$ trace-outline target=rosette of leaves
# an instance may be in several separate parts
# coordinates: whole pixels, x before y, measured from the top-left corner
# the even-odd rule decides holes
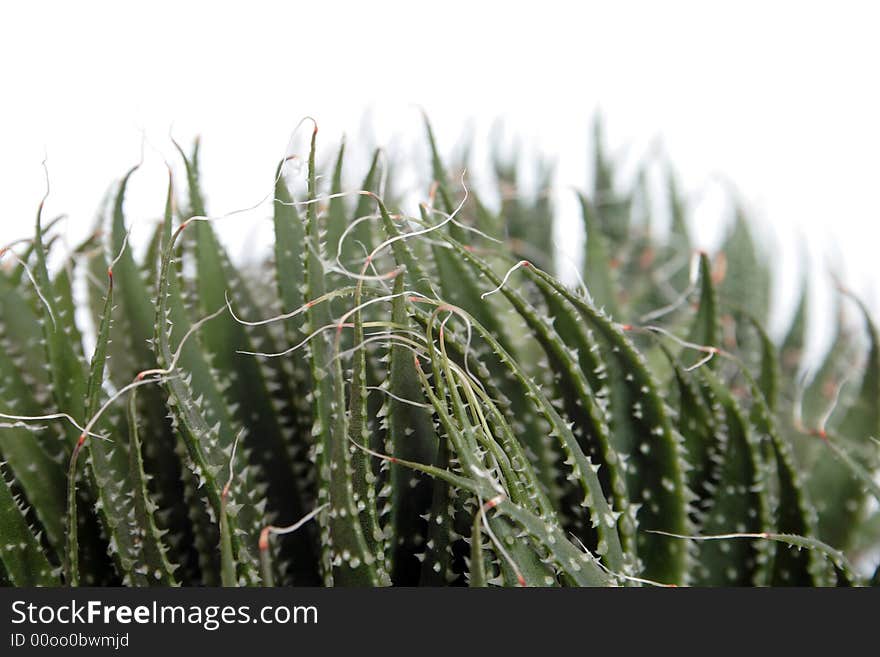
[[[693,251],[687,208],[674,175],[668,173],[669,236],[656,236],[658,206],[642,176],[627,187],[597,133],[592,188],[578,192],[586,236],[578,286],[560,281],[552,241],[551,166],[537,162],[540,190],[521,189],[516,158],[495,157],[498,199],[479,198],[458,171],[447,171],[428,127],[430,183],[417,213],[406,212],[392,185],[394,166],[376,152],[359,185],[345,183],[350,173],[343,145],[325,176],[316,164],[316,130],[312,135],[303,180],[290,180],[288,158],[275,167],[272,250],[237,266],[219,238],[226,217],[211,217],[200,186],[198,143],[169,180],[165,214],[142,249],[127,243],[135,219],[124,212],[126,187],[137,166],[114,187],[93,235],[70,253],[63,253],[55,223],[37,213],[34,238],[6,247],[0,279],[0,580],[9,585],[243,585],[425,586],[856,585],[878,582],[870,561],[880,542],[876,476],[880,446],[880,343],[870,313],[841,293],[837,337],[805,385],[802,357],[807,327],[807,290],[783,340],[774,343],[764,329],[769,309],[770,267],[742,211],[715,257]]]

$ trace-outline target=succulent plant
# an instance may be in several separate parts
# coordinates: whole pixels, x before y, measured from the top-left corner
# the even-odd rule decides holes
[[[170,176],[165,214],[140,259],[128,242],[130,223],[123,210],[130,170],[116,187],[94,234],[50,270],[46,260],[59,243],[39,204],[34,238],[6,247],[0,281],[0,581],[10,585],[306,585],[375,586],[854,585],[879,582],[870,565],[880,543],[877,473],[880,449],[880,341],[868,310],[855,301],[866,340],[839,313],[838,332],[816,375],[805,384],[802,376],[807,310],[806,286],[792,325],[778,345],[766,334],[771,268],[741,211],[715,259],[693,248],[686,207],[673,172],[668,172],[669,236],[655,236],[651,194],[641,178],[626,191],[597,131],[593,189],[579,193],[586,238],[579,286],[558,279],[548,165],[539,162],[537,193],[520,188],[516,159],[494,158],[501,209],[494,211],[445,168],[428,126],[432,185],[416,216],[407,215],[389,182],[390,166],[377,152],[358,190],[343,188],[344,145],[325,178],[315,163],[317,128],[312,132],[305,184],[287,181],[288,158],[277,165],[273,197],[274,251],[237,266],[227,255],[199,188],[198,145],[182,158],[186,184]],[[86,281],[87,295],[74,294],[75,280]]]

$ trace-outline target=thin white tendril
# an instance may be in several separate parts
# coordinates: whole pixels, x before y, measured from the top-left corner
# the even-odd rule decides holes
[[[767,532],[753,533],[736,533],[709,535],[684,535],[658,530],[645,530],[646,532],[684,540],[705,541],[736,539],[771,539],[773,535]]]
[[[512,266],[507,272],[499,285],[492,290],[481,294],[480,298],[483,299],[502,290],[513,272],[522,267],[527,267],[531,266],[530,261],[522,260]]]
[[[464,370],[468,379],[474,382],[485,392],[482,382],[470,371],[468,362],[470,353],[472,336],[472,326],[469,320],[459,317],[464,321],[466,326],[467,336],[463,357]],[[449,314],[441,323],[440,328],[441,336],[443,336],[445,342],[445,327],[448,321],[453,315],[453,311],[449,309]]]
[[[350,310],[338,320],[331,324],[328,324],[317,329],[311,333],[298,343],[280,352],[259,352],[243,350],[237,350],[236,353],[266,358],[272,358],[285,356],[301,348],[321,333],[335,327],[338,333],[343,328],[352,328],[353,324],[345,321],[348,317],[371,304],[391,300],[397,297],[405,295],[416,295],[414,292],[405,291],[403,292],[386,295],[369,300]]]
[[[245,320],[236,315],[229,298],[228,291],[225,292],[226,302],[226,306],[230,314],[237,323],[248,326],[260,326],[292,318],[301,314],[318,304],[342,295],[352,290],[334,290],[306,303],[292,311],[262,320],[252,321]]]
[[[606,566],[590,552],[578,536],[570,534],[580,546],[586,555],[587,554],[598,567],[613,577],[622,580],[664,588],[678,588],[678,585],[664,583],[653,580],[627,575],[623,573],[615,572]]]
[[[504,244],[503,240],[491,236],[475,227],[463,223],[454,218],[454,212],[452,216],[432,206],[424,205],[425,209],[432,214],[436,214],[451,220],[451,223],[464,230],[475,234],[489,241],[499,244]],[[464,172],[461,177],[464,178]]]
[[[697,344],[680,338],[669,331],[661,327],[652,325],[643,326],[629,327],[631,329],[647,331],[663,335],[671,339],[682,347],[695,350],[708,355],[695,364],[685,369],[689,371],[693,370],[708,362],[714,355],[726,355],[726,353],[717,347]]]
[[[363,281],[370,281],[377,280],[377,276],[367,275],[364,273],[366,269],[366,265],[374,259],[379,252],[396,242],[418,236],[428,234],[443,227],[448,223],[452,222],[465,204],[469,196],[469,191],[465,183],[463,173],[461,179],[461,184],[464,191],[464,196],[453,212],[447,216],[444,220],[433,226],[426,227],[415,231],[396,235],[384,241],[374,248],[366,259],[365,266],[360,274],[350,271],[343,267],[338,273],[345,275],[353,279]],[[380,275],[380,279],[388,278],[390,274]],[[381,201],[374,193],[369,195],[379,201]]]
[[[347,437],[350,443],[363,452],[378,459],[395,464],[400,464],[406,466],[409,462],[390,455],[381,453],[359,443],[349,435]],[[446,472],[451,474],[447,469]]]
[[[51,306],[46,298],[27,264],[21,258],[18,254],[7,246],[0,249],[0,257],[8,253],[23,269],[34,288],[35,292],[48,313],[53,325],[53,329],[57,326],[55,317]]]
[[[378,148],[377,151],[378,157],[381,161],[381,171],[379,183],[377,187],[378,193],[380,197],[385,197],[386,188],[389,170],[388,159],[384,148]]]
[[[666,315],[675,310],[685,303],[692,293],[696,290],[699,274],[700,252],[695,252],[692,256],[690,262],[689,279],[689,283],[686,289],[671,303],[648,313],[639,318],[639,323],[655,320]]]
[[[301,201],[283,201],[276,199],[276,202],[280,205],[291,207],[302,207],[320,203],[339,198],[355,195],[372,195],[372,192],[365,190],[350,190],[321,195],[314,198]]]
[[[275,197],[275,187],[283,175],[287,162],[293,159],[298,159],[297,155],[288,155],[287,152],[296,134],[305,121],[311,121],[314,126],[314,130],[317,130],[317,122],[311,116],[304,116],[297,124],[291,134],[285,147],[284,155],[274,181],[272,190],[264,196],[256,203],[250,206],[231,211],[220,215],[206,216],[208,215],[200,215],[192,216],[182,223],[183,226],[192,221],[205,221],[209,222],[227,218],[240,214],[252,211],[258,208],[271,199],[275,202],[284,203]],[[183,151],[176,141],[171,136],[171,140],[182,154]]]
[[[11,429],[18,428],[22,428],[33,433],[37,433],[48,428],[48,425],[36,425],[28,424],[23,421],[18,421],[14,422],[6,422],[0,423],[0,428]]]
[[[169,364],[166,368],[160,368],[145,370],[136,375],[138,379],[142,379],[147,376],[154,375],[163,375],[170,374],[175,368],[188,339],[206,323],[220,315],[226,309],[225,305],[216,311],[202,318],[194,323],[182,338]]]
[[[654,580],[627,575],[613,571],[603,564],[602,564],[600,560],[594,560],[594,563],[611,576],[626,581],[630,581],[641,584],[646,584],[652,586],[663,588],[678,588],[678,585],[674,584],[665,583]]]
[[[806,380],[807,374],[803,373],[799,378],[792,407],[792,422],[795,429],[803,433],[817,435],[823,438],[827,438],[827,425],[839,402],[841,392],[844,386],[848,383],[850,376],[846,376],[835,386],[832,399],[827,409],[819,419],[815,429],[811,429],[806,426],[803,421],[803,399],[806,387]]]
[[[817,431],[823,436],[826,432],[826,427],[838,405],[841,393],[842,390],[849,380],[849,375],[846,375],[835,388],[833,397],[826,411],[819,420],[817,426]]]
[[[300,349],[315,337],[325,331],[338,328],[339,324],[335,322],[316,329],[300,342],[280,352],[258,352],[243,350],[237,350],[236,353],[244,355],[248,355],[266,358],[282,357]],[[344,325],[349,328],[354,324]]]
[[[131,227],[125,233],[121,247],[117,255],[112,261],[109,266],[109,271],[112,272],[115,267],[121,259],[127,246],[129,238],[131,231]]]
[[[594,305],[593,302],[592,296],[581,274],[580,267],[578,267],[574,260],[569,256],[554,237],[552,240],[556,253],[560,254],[576,277],[579,285],[583,292],[586,299],[589,303]]]
[[[632,576],[627,575],[620,573],[616,573],[610,570],[598,561],[596,563],[603,569],[614,577],[616,577],[628,581],[664,588],[678,588],[678,585],[659,582],[658,581]]]
[[[415,292],[405,290],[401,292],[380,296],[366,301],[351,309],[350,309],[337,320],[337,323],[341,326],[345,324],[346,320],[354,314],[367,307],[373,304],[389,301],[402,296],[423,296]]]
[[[349,224],[348,224],[339,238],[337,246],[337,251],[335,259],[335,264],[340,270],[344,270],[345,268],[341,261],[344,243],[346,238],[363,222],[375,220],[381,218],[381,215],[373,213],[375,214],[365,215],[357,218]],[[367,253],[367,257],[369,257],[369,250]]]
[[[684,371],[689,372],[693,371],[711,361],[714,356],[716,352],[710,352],[705,356],[695,363],[691,365],[684,368]]]
[[[82,431],[84,435],[95,436],[91,430],[106,410],[120,397],[130,390],[144,385],[163,382],[175,376],[173,375],[147,379],[138,379],[119,389],[116,393],[109,397],[99,409],[92,417]],[[102,436],[96,436],[102,439],[109,441],[109,439]]]
[[[691,536],[656,530],[646,530],[647,532],[685,540],[704,541],[738,539],[772,540],[800,548],[815,549],[837,566],[854,572],[855,568],[850,564],[843,553],[828,545],[814,539],[810,545],[803,537],[799,537],[789,534],[783,534],[766,532],[752,533],[734,533],[698,536]],[[795,543],[790,540],[800,538],[802,542]]]
[[[225,499],[230,489],[234,476],[234,461],[238,445],[246,430],[242,427],[237,434],[233,442],[229,460],[228,475],[228,479],[221,492],[221,497]]]
[[[401,346],[407,347],[411,351],[424,358],[424,354],[419,353],[417,349],[425,349],[422,345],[399,334],[388,332],[384,332],[371,335],[367,337],[359,344],[337,354],[328,361],[328,365],[333,363],[338,359],[344,358],[354,353],[372,343],[390,341],[395,341]],[[423,336],[414,331],[404,331],[415,336],[423,339]]]
[[[282,527],[271,525],[264,527],[263,532],[274,535],[284,535],[293,533],[299,529],[331,505],[327,502],[317,507],[299,520],[291,525]]]
[[[380,386],[366,386],[365,390],[378,391],[399,402],[416,407],[428,409],[433,409],[433,405],[426,403],[418,402],[403,398]]]
[[[485,512],[487,505],[492,509],[505,499],[504,495],[499,495],[493,498],[484,504],[481,496],[477,492],[477,497],[480,505],[479,510],[484,528],[496,548],[507,562],[516,575],[518,582],[521,586],[526,586],[526,581],[517,565],[495,535],[490,526]]]
[[[465,311],[458,307],[447,303],[438,304],[435,314],[443,311],[447,311],[455,314],[466,325],[467,337],[463,355],[463,359],[466,375],[474,382],[485,392],[485,388],[479,378],[473,375],[469,368],[469,359],[471,351],[472,329],[472,325],[469,317]],[[424,300],[432,302],[429,298]],[[445,326],[446,319],[443,323]]]
[[[377,280],[385,291],[388,292],[390,288],[386,281],[386,277],[380,275],[375,265],[375,261],[369,260],[369,268],[376,277]],[[369,249],[361,240],[355,240],[355,244],[359,246],[364,253],[365,257],[369,257]],[[400,272],[404,271],[404,267],[399,267],[397,271]]]
[[[57,419],[62,419],[66,420],[79,431],[93,437],[105,440],[109,440],[106,435],[92,433],[82,426],[71,416],[65,413],[55,413],[43,415],[31,416],[11,415],[0,412],[0,417],[5,419],[25,422],[30,421],[37,421]]]

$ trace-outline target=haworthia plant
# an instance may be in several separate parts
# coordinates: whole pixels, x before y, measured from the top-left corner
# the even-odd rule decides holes
[[[37,218],[35,237],[3,248],[0,286],[0,583],[14,585],[628,586],[816,586],[877,584],[880,409],[880,341],[871,313],[844,293],[837,302],[861,320],[851,327],[841,312],[835,342],[811,379],[802,358],[808,330],[806,284],[791,325],[776,344],[764,328],[770,309],[771,266],[741,208],[719,253],[694,252],[687,205],[672,167],[664,167],[672,226],[668,238],[657,235],[646,166],[628,187],[603,142],[597,120],[592,185],[578,192],[586,238],[577,288],[559,279],[553,241],[552,163],[536,161],[534,175],[524,177],[519,156],[492,147],[497,205],[448,168],[428,125],[429,162],[413,164],[427,175],[420,211],[410,214],[388,181],[390,158],[375,150],[355,172],[357,144],[332,145],[331,169],[317,166],[318,132],[314,127],[306,153],[291,154],[267,172],[274,243],[237,265],[222,242],[226,216],[210,216],[199,178],[199,149],[179,150],[182,179],[170,178],[162,223],[145,225],[125,212],[125,192],[136,166],[112,189],[95,232],[70,254],[58,254],[57,224]],[[534,194],[520,184],[525,177],[538,181]],[[146,234],[144,249],[128,240]]]

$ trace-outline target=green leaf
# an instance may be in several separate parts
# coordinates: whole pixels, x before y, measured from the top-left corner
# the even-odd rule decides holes
[[[282,174],[284,162],[280,162],[277,169],[273,205],[274,210],[273,219],[275,235],[274,247],[276,276],[280,299],[285,309],[293,310],[303,305],[304,301],[302,290],[304,280],[304,269],[305,255],[303,251],[304,239],[304,231],[303,224],[298,214],[289,190]]]
[[[81,436],[71,456],[69,474],[68,510],[71,515],[68,531],[72,537],[76,537],[75,486],[77,457],[81,449],[85,449],[88,460],[89,481],[100,503],[97,507],[102,526],[110,539],[110,550],[124,583],[128,585],[146,585],[150,581],[144,570],[138,567],[141,546],[135,538],[132,522],[136,517],[136,506],[131,492],[133,488],[123,432],[117,431],[118,426],[112,419],[102,419],[95,427],[112,436],[112,442]],[[97,415],[101,406],[107,351],[112,325],[113,296],[114,284],[112,272],[108,271],[108,285],[87,384],[86,415],[90,420]],[[72,558],[77,547],[74,540],[67,557]]]
[[[31,382],[35,390],[49,392],[50,374],[44,366],[46,361],[46,349],[43,343],[43,330],[40,312],[27,296],[36,298],[36,294],[24,290],[9,276],[4,273],[0,277],[0,323],[5,349],[16,353],[21,359],[19,366],[24,377]],[[20,264],[17,269],[22,270]]]
[[[59,586],[59,581],[52,566],[47,559],[37,536],[33,534],[25,518],[24,512],[17,503],[1,465],[0,468],[0,534],[2,542],[0,549],[0,559],[5,573],[12,585],[17,587],[36,586]]]
[[[387,412],[388,432],[385,452],[410,461],[434,463],[438,447],[431,414],[423,407],[414,404],[425,404],[425,397],[413,393],[421,389],[410,351],[399,343],[393,341],[390,347]],[[421,565],[415,555],[421,544],[426,541],[427,523],[423,518],[430,508],[432,489],[430,480],[392,463],[390,477],[390,513],[391,577],[395,585],[414,585],[418,583]],[[411,326],[404,293],[405,276],[398,276],[395,280],[392,305],[392,324],[401,327]]]
[[[53,423],[34,433],[23,427],[0,427],[0,456],[12,472],[45,531],[47,539],[58,555],[64,554],[66,501],[65,471],[60,464],[59,444],[62,433]],[[36,416],[43,414],[43,408],[36,400],[22,373],[13,361],[14,353],[8,347],[0,350],[0,411],[9,415]]]
[[[605,150],[601,118],[597,114],[594,119],[593,132],[593,197],[595,206],[600,222],[601,230],[613,245],[618,246],[625,242],[630,233],[630,215],[629,200],[621,196],[615,189],[615,176],[614,165]]]
[[[612,444],[602,411],[596,403],[594,393],[580,369],[576,356],[541,316],[538,310],[530,304],[511,285],[502,285],[502,280],[480,259],[467,251],[451,238],[446,238],[463,259],[474,267],[510,301],[516,311],[524,320],[547,355],[551,368],[560,380],[565,408],[570,420],[574,421],[581,449],[605,469],[605,495],[613,499],[615,512],[626,514],[628,510],[625,485],[618,454]],[[599,540],[608,546],[605,556],[611,569],[621,571],[624,564],[624,550],[632,560],[635,556],[630,533],[604,530],[602,523],[592,523],[597,526]],[[593,345],[577,345],[581,348],[590,350]]]
[[[190,460],[188,464],[199,484],[199,496],[207,500],[212,522],[219,524],[222,515],[229,524],[231,545],[238,569],[239,581],[249,584],[256,582],[258,565],[255,549],[260,520],[249,469],[245,468],[235,479],[234,493],[239,511],[234,519],[221,500],[221,487],[218,480],[226,471],[233,444],[231,423],[201,352],[192,340],[180,347],[180,343],[192,327],[188,323],[173,268],[174,243],[186,224],[171,233],[173,187],[170,182],[166,212],[165,243],[159,281],[155,343],[160,368],[166,369],[173,364],[188,374],[185,379],[178,376],[165,378],[165,385],[176,424]],[[217,543],[210,540],[196,546],[201,554],[200,561],[205,579],[210,582],[212,566],[215,560]],[[238,534],[239,525],[245,532],[246,541],[242,541]],[[172,349],[172,333],[177,333],[176,347]],[[209,424],[208,417],[217,417],[214,427]],[[181,351],[179,359],[175,359],[176,349]]]
[[[741,209],[737,209],[734,225],[722,246],[721,250],[726,260],[726,273],[719,287],[719,293],[724,300],[750,310],[751,314],[762,324],[766,323],[769,309],[770,275],[763,256],[757,249],[748,223]]]
[[[620,516],[613,511],[606,498],[596,473],[598,469],[582,451],[572,431],[571,426],[565,421],[533,380],[526,376],[514,360],[504,349],[495,337],[472,316],[466,316],[476,333],[490,345],[501,364],[505,366],[518,385],[522,387],[525,396],[536,413],[540,414],[549,424],[551,437],[558,441],[566,459],[565,463],[569,471],[568,475],[580,482],[584,492],[584,505],[595,513],[591,515],[594,522],[602,525],[602,530],[610,538],[617,529]],[[608,553],[610,548],[608,541],[600,543],[597,549],[600,554]],[[633,518],[629,517],[622,522],[632,522]]]
[[[471,542],[471,548],[469,578],[469,586],[473,588],[483,588],[487,586],[487,579],[484,555],[482,529],[482,518],[479,508],[474,514],[474,518],[470,540]]]
[[[777,533],[805,536],[815,536],[815,529],[818,519],[802,477],[795,464],[791,446],[779,434],[772,414],[757,382],[744,367],[741,372],[745,376],[753,403],[750,420],[762,443],[765,458],[771,465],[771,483],[773,523]],[[771,558],[770,576],[768,582],[772,586],[798,586],[829,585],[829,576],[826,565],[820,555],[812,550],[794,550],[780,543]]]
[[[135,543],[137,547],[138,565],[134,569],[143,568],[147,581],[163,586],[173,586],[177,584],[174,574],[175,567],[168,560],[168,550],[162,539],[163,532],[158,528],[155,518],[156,505],[151,498],[147,485],[148,481],[144,468],[141,442],[139,437],[137,411],[137,389],[133,389],[128,404],[129,450],[129,468],[134,506],[134,521]]]
[[[84,425],[87,415],[85,365],[76,350],[70,336],[78,335],[72,312],[63,312],[63,303],[56,302],[57,296],[48,273],[41,221],[43,205],[41,201],[37,214],[34,244],[36,263],[34,270],[34,280],[40,300],[39,307],[40,319],[52,390],[58,412],[66,413]],[[79,583],[79,558],[81,551],[92,560],[92,571],[98,570],[97,553],[102,550],[99,539],[94,533],[94,524],[85,537],[84,545],[80,545],[79,536],[80,523],[90,524],[88,520],[81,520],[77,514],[78,504],[75,494],[75,478],[70,475],[75,469],[75,460],[68,473],[68,501],[67,505],[68,531],[66,554],[66,581],[73,586]],[[71,425],[65,425],[68,448],[68,453],[72,454],[81,434]]]
[[[41,222],[42,202],[37,214],[35,244],[36,264],[34,271],[35,281],[43,300],[39,305],[41,323],[53,392],[59,412],[64,412],[81,421],[85,419],[86,381],[84,371],[84,365],[77,355],[69,335],[74,334],[73,317],[70,313],[62,314],[61,309],[55,300],[56,294],[50,279],[46,263],[46,252],[43,245]],[[67,434],[71,450],[80,434],[74,427],[67,427]]]
[[[770,531],[768,491],[765,466],[757,439],[744,412],[721,380],[708,369],[704,369],[701,374],[708,382],[724,409],[726,439],[712,477],[713,495],[703,516],[700,532],[705,535],[729,533],[757,533]],[[701,585],[728,586],[744,586],[760,582],[761,565],[767,560],[765,543],[740,541],[729,543],[715,541],[700,544],[700,564],[696,582]]]
[[[781,346],[780,351],[780,361],[782,369],[789,378],[793,379],[801,366],[805,346],[809,307],[809,284],[805,281],[801,289],[795,313]]]
[[[852,540],[854,531],[863,515],[867,498],[864,482],[847,464],[838,459],[825,459],[818,460],[810,480],[811,489],[819,512],[819,536],[826,542],[845,550]],[[870,347],[859,390],[851,405],[847,408],[840,423],[833,427],[833,432],[852,447],[851,454],[864,469],[873,471],[880,463],[876,449],[869,442],[869,437],[880,435],[880,337],[868,310],[862,302],[858,301],[865,323],[870,342]]]
[[[780,393],[780,382],[781,376],[779,359],[776,348],[766,331],[756,318],[743,311],[737,311],[740,321],[736,322],[738,332],[744,332],[747,325],[756,334],[759,344],[760,360],[757,381],[768,407],[771,412],[776,412]],[[740,342],[747,342],[741,346],[741,351],[746,351],[750,345],[743,336]]]
[[[128,236],[124,209],[125,197],[129,181],[139,167],[133,167],[120,181],[113,205],[110,245],[116,261],[113,267],[115,290],[114,299],[119,308],[114,317],[116,328],[114,338],[109,345],[108,369],[120,381],[131,381],[139,372],[153,367],[156,361],[154,342],[156,310],[152,296],[162,256],[163,223],[159,224],[151,239],[146,259],[147,270],[154,269],[153,282],[148,285],[144,269],[136,263]],[[182,567],[177,575],[184,580],[197,577],[191,546],[195,541],[185,507],[179,503],[184,497],[183,471],[177,438],[169,420],[165,395],[160,386],[146,386],[138,390],[138,439],[142,446],[137,455],[142,469],[150,475],[149,492],[163,512],[155,519],[163,531],[168,530],[169,559]],[[103,258],[94,258],[95,274],[107,266]]]
[[[583,268],[583,278],[593,302],[611,316],[615,317],[620,315],[615,283],[613,279],[614,274],[605,237],[602,232],[593,206],[585,195],[579,193],[586,243]]]
[[[342,191],[342,179],[343,161],[345,149],[345,139],[343,138],[340,145],[331,181],[329,204],[326,219],[326,236],[325,241],[326,257],[333,260],[336,256],[340,238],[347,226],[347,221],[345,201],[340,195]],[[347,258],[342,261],[347,261]]]
[[[363,262],[364,253],[359,243],[369,250],[372,243],[372,223],[368,221],[360,221],[347,237],[343,246],[345,262]],[[380,184],[380,159],[382,151],[377,149],[374,153],[367,173],[361,185],[360,191],[378,192]],[[372,198],[364,194],[360,194],[350,223],[372,214]],[[330,255],[335,258],[336,253],[331,250]]]
[[[314,383],[312,394],[314,426],[313,433],[318,439],[317,466],[321,477],[318,504],[329,503],[331,508],[318,516],[321,529],[322,563],[325,584],[345,586],[376,586],[388,577],[378,560],[381,556],[369,551],[360,522],[350,521],[361,516],[351,483],[351,460],[343,378],[339,358],[334,361],[328,331],[322,331],[310,343],[312,376]],[[326,290],[323,264],[320,259],[321,248],[318,239],[318,223],[316,203],[308,203],[303,250],[306,295],[308,299],[319,299]],[[309,306],[306,312],[307,325],[305,329],[309,333],[331,324],[327,303]],[[315,168],[316,128],[312,134],[308,168],[308,201],[316,199]]]
[[[681,437],[674,432],[658,388],[642,356],[617,326],[585,300],[576,295],[543,271],[528,266],[525,270],[545,295],[558,294],[574,305],[583,319],[594,332],[600,347],[607,375],[607,389],[599,392],[599,398],[606,398],[612,418],[611,431],[615,448],[621,453],[629,456],[628,475],[630,497],[643,503],[638,515],[638,526],[648,529],[662,528],[675,534],[687,534],[687,506],[691,493],[686,489]],[[687,544],[654,534],[642,533],[639,537],[638,552],[645,563],[644,577],[666,583],[679,583],[685,580],[688,569]]]
[[[719,347],[721,334],[720,316],[715,289],[712,280],[711,265],[707,253],[701,252],[699,261],[700,283],[700,296],[696,314],[693,319],[689,335],[688,341],[695,344],[712,347]],[[717,359],[712,359],[705,364],[714,369],[717,364]]]
[[[677,430],[682,435],[689,468],[687,472],[687,487],[696,497],[694,503],[697,509],[703,508],[711,494],[710,476],[713,468],[713,459],[717,457],[722,448],[721,439],[722,435],[721,426],[724,421],[722,409],[711,388],[697,370],[690,372],[684,370],[664,346],[663,351],[672,365],[677,389]]]
[[[287,451],[285,418],[280,411],[294,394],[287,382],[288,376],[277,360],[266,361],[247,354],[258,350],[274,354],[280,351],[272,334],[263,325],[245,326],[227,314],[213,321],[201,334],[201,343],[232,420],[248,429],[248,461],[255,471],[253,476],[266,484],[267,507],[280,525],[288,524],[306,513],[306,504],[294,479],[293,464]],[[255,316],[260,312],[242,275],[232,264],[209,222],[199,221],[194,224],[196,272],[194,287],[200,314],[207,315],[224,306],[228,299],[240,315]],[[292,535],[286,546],[299,556],[294,565],[296,582],[302,585],[316,585],[319,581],[318,573],[312,566],[315,557],[308,530]],[[190,191],[190,197],[202,197],[198,189]],[[284,409],[289,423],[295,411]],[[274,397],[269,389],[279,390]]]
[[[880,502],[880,487],[874,479],[872,473],[865,468],[861,463],[844,448],[839,445],[831,438],[826,438],[825,442],[828,447],[843,464],[851,471],[854,476],[858,478],[866,489]]]
[[[381,581],[388,578],[386,558],[387,548],[383,533],[379,526],[375,482],[376,478],[366,452],[358,450],[350,454],[352,473],[351,480],[352,498],[356,506],[366,547],[365,555],[376,555],[379,564],[377,579]],[[355,290],[353,318],[354,328],[353,342],[355,351],[352,357],[353,362],[349,384],[349,400],[347,416],[347,438],[358,444],[369,444],[371,433],[367,418],[366,347],[362,347],[364,340],[363,316],[360,308],[362,304],[362,286],[358,285]],[[341,376],[342,369],[339,357],[341,334],[337,331],[335,354],[338,390],[343,392],[339,399],[344,407],[344,381]],[[343,439],[343,435],[336,435],[335,440]]]

